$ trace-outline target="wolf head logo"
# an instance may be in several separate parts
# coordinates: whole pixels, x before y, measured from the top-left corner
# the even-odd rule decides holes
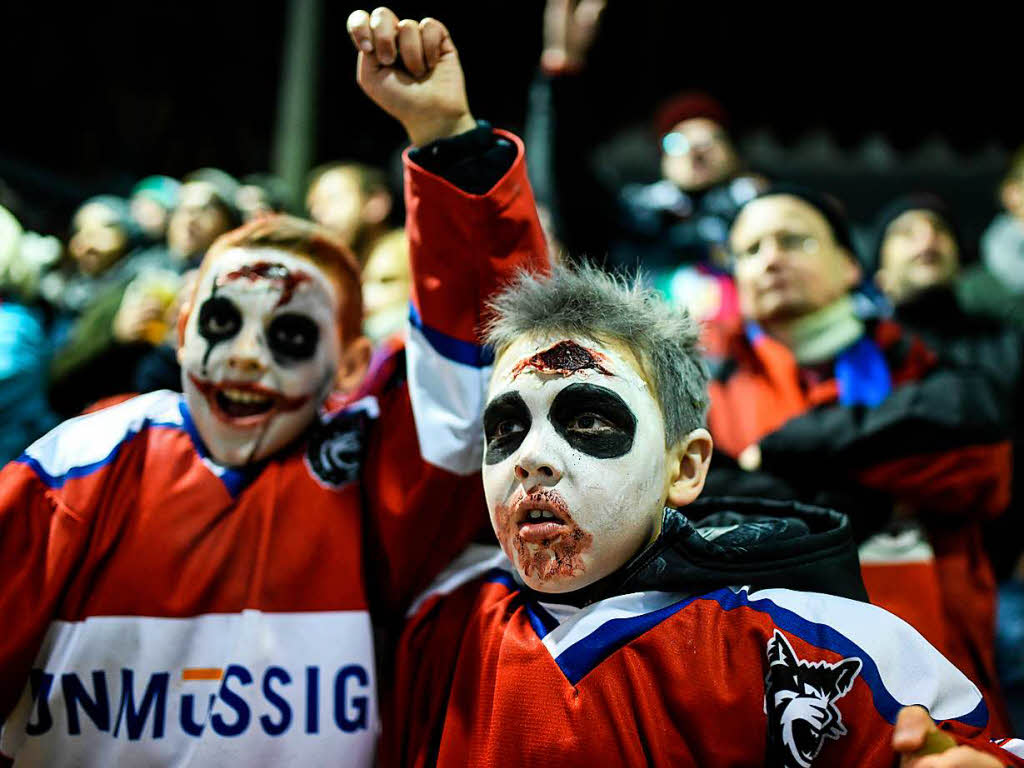
[[[307,449],[306,460],[308,465],[322,483],[329,487],[338,488],[351,482],[357,478],[363,459],[365,422],[366,418],[362,412],[355,412],[351,414],[342,414],[333,418],[329,423],[320,425],[311,437]]]
[[[769,721],[769,741],[773,743],[781,765],[787,768],[810,768],[826,739],[837,740],[848,732],[835,702],[848,693],[863,664],[858,658],[849,658],[833,663],[823,661],[807,662],[798,658],[789,642],[777,629],[766,647],[769,667],[766,679],[766,697],[765,706]]]

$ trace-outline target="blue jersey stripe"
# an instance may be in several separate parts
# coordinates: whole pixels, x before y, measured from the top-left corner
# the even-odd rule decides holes
[[[830,626],[809,621],[790,610],[781,607],[768,599],[750,600],[746,592],[736,594],[730,590],[720,590],[703,597],[715,600],[726,610],[741,607],[746,607],[769,615],[776,626],[787,631],[814,646],[832,651],[845,658],[859,658],[862,663],[861,676],[870,687],[876,709],[889,723],[894,724],[899,711],[904,705],[896,700],[886,688],[874,661],[864,650]],[[969,726],[984,727],[990,719],[983,699],[975,709],[954,719]]]
[[[611,654],[698,600],[714,600],[726,611],[744,607],[769,615],[776,626],[814,646],[834,652],[845,658],[859,658],[862,663],[861,676],[870,688],[877,711],[890,723],[894,723],[902,704],[886,689],[874,660],[860,647],[830,626],[810,621],[768,599],[750,600],[746,592],[736,593],[729,589],[723,589],[697,597],[689,597],[667,607],[635,617],[611,619],[596,630],[561,653],[555,660],[570,683],[574,686]],[[974,710],[953,719],[973,727],[984,727],[990,717],[983,699]]]
[[[232,498],[237,498],[241,493],[258,475],[263,465],[259,464],[251,467],[241,468],[222,467],[214,462],[209,453],[188,410],[185,400],[183,398],[179,404],[179,408],[182,418],[182,428],[189,436],[198,455],[223,483]]]
[[[537,603],[532,601],[526,601],[525,608],[531,624],[538,635],[542,639],[559,626],[558,622],[544,607]]]
[[[50,475],[40,461],[26,452],[14,460],[26,465],[49,487],[55,489],[62,488],[69,479],[85,477],[112,463],[116,459],[123,447],[150,428],[165,428],[187,432],[198,455],[225,486],[230,495],[235,499],[258,475],[262,465],[246,468],[230,468],[217,466],[210,458],[192,419],[183,400],[177,404],[183,421],[155,421],[145,417],[137,427],[126,430],[122,438],[107,455],[96,461],[72,467],[59,475]]]
[[[511,573],[500,568],[494,568],[483,575],[483,581],[487,583],[500,583],[511,591],[516,591],[520,589],[519,585],[515,580]]]
[[[603,624],[591,634],[577,642],[561,653],[555,660],[570,683],[574,686],[611,654],[689,605],[697,598],[689,597],[679,602],[649,613],[633,617],[612,619]]]
[[[106,456],[96,461],[86,464],[72,467],[62,474],[56,475],[49,474],[38,460],[28,454],[24,453],[15,460],[28,466],[48,487],[56,489],[63,487],[66,481],[70,479],[87,476],[101,469],[113,461],[124,446],[150,427],[181,429],[181,425],[170,422],[154,422],[144,418],[139,428],[126,431],[123,438],[118,442]]]
[[[492,364],[494,359],[493,350],[487,346],[461,340],[443,333],[424,324],[420,315],[415,306],[411,302],[409,318],[411,324],[418,329],[434,350],[444,357],[455,362],[474,367],[479,368]]]

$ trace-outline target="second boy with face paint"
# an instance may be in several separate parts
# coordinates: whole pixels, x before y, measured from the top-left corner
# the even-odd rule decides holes
[[[550,278],[525,277],[498,298],[488,338],[498,352],[484,416],[484,481],[491,521],[502,549],[471,547],[415,605],[399,649],[395,706],[385,721],[384,763],[404,766],[595,765],[733,766],[737,765],[882,767],[930,765],[911,757],[937,729],[923,709],[900,709],[921,703],[954,741],[971,746],[934,767],[1024,765],[1024,742],[988,743],[988,713],[979,690],[905,622],[866,602],[848,520],[836,512],[794,503],[730,499],[695,502],[703,487],[712,448],[704,421],[707,376],[696,350],[696,326],[644,289],[626,286],[594,270],[557,267]]]

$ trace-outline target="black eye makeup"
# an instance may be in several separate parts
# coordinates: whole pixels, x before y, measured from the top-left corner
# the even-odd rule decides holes
[[[637,423],[634,413],[620,396],[610,389],[596,385],[579,383],[568,386],[556,395],[549,413],[549,419],[559,434],[575,449],[597,458],[608,459],[623,456],[631,450],[635,436]]]
[[[286,313],[274,317],[267,330],[267,343],[276,360],[281,364],[295,363],[311,359],[316,351],[320,333],[319,328],[313,320],[304,315],[293,313]]]
[[[199,313],[198,328],[199,334],[212,345],[230,339],[238,333],[241,327],[242,320],[240,312],[233,302],[223,297],[212,296],[201,305]]]
[[[499,463],[515,452],[522,443],[530,428],[532,422],[528,408],[518,392],[507,392],[493,399],[485,409],[483,419],[486,448],[485,455],[485,463],[491,465]]]

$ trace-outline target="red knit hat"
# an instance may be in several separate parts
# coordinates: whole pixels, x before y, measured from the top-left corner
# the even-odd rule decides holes
[[[659,137],[669,133],[675,125],[685,120],[696,118],[706,118],[714,121],[724,128],[728,127],[729,120],[728,114],[724,108],[718,101],[708,94],[700,91],[684,91],[676,94],[661,102],[653,117],[653,125]]]

